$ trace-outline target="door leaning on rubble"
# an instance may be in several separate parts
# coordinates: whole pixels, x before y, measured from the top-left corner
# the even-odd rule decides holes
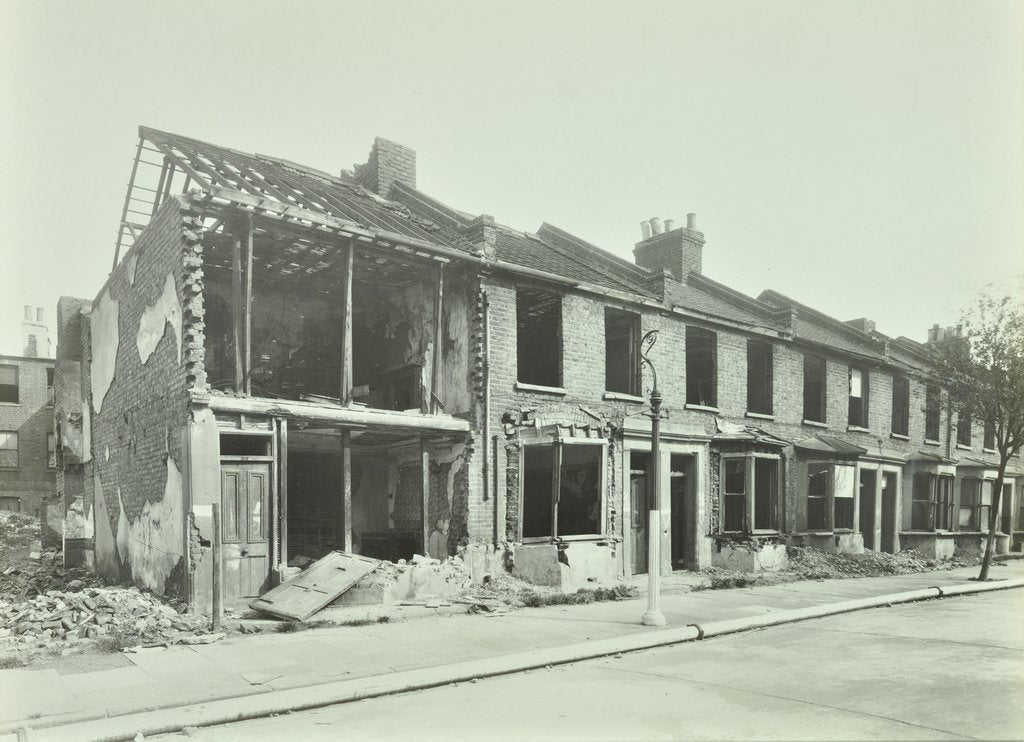
[[[225,601],[258,596],[269,587],[269,528],[270,465],[266,463],[221,463],[221,526],[224,596]]]

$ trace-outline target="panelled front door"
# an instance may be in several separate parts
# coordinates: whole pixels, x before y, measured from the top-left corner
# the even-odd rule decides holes
[[[632,574],[643,574],[647,572],[648,566],[648,494],[650,483],[648,473],[650,461],[650,453],[634,451],[630,453],[631,530],[632,552]]]
[[[224,462],[221,466],[221,528],[224,594],[224,601],[258,596],[269,587],[270,556],[269,549],[270,463],[230,463]]]

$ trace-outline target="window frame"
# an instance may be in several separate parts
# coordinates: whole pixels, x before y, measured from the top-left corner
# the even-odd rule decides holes
[[[866,429],[870,428],[870,373],[867,367],[859,366],[848,366],[848,426]],[[853,396],[853,381],[855,372],[860,374],[861,385],[859,398]],[[857,422],[854,421],[854,412],[857,412]]]
[[[20,468],[20,438],[19,431],[8,429],[0,429],[0,433],[10,434],[14,442],[14,447],[7,446],[0,448],[0,450],[7,451],[14,451],[14,462],[11,466],[0,463],[0,470],[15,470]]]
[[[912,481],[910,531],[919,532],[951,532],[953,528],[954,500],[953,493],[955,478],[952,474],[943,474],[921,470],[914,473]],[[918,512],[924,511],[924,524],[920,527],[915,521],[914,503],[923,503],[923,508],[918,508]],[[922,486],[924,497],[918,497],[919,482],[924,482]]]
[[[774,344],[768,341],[754,338],[747,338],[747,412],[762,415],[774,415]],[[752,354],[758,359],[763,368],[767,373],[754,378],[755,369],[751,363]],[[756,388],[760,396],[765,396],[763,408],[757,408],[755,403],[759,400],[751,393]]]
[[[720,454],[719,488],[720,516],[718,526],[718,534],[725,536],[748,535],[776,535],[780,533],[781,514],[782,468],[782,455],[760,452],[740,452]],[[766,494],[774,500],[771,512],[775,528],[756,528],[756,508],[759,495],[757,488],[757,464],[759,460],[775,462],[774,491]],[[741,493],[727,491],[727,461],[744,460],[744,491],[742,495],[744,502],[742,524],[742,530],[726,530],[726,506],[727,498],[738,498]]]
[[[962,446],[970,448],[972,444],[972,411],[966,407],[960,407],[958,410],[956,440],[957,446]]]
[[[54,406],[55,400],[55,371],[54,367],[46,367],[47,391],[47,402],[48,406]]]
[[[890,430],[891,434],[908,437],[910,428],[910,380],[907,376],[892,375],[892,404]],[[898,389],[903,390],[898,394]]]
[[[641,335],[641,314],[613,307],[606,306],[604,314],[605,324],[605,392],[639,396],[642,391],[641,359],[639,353],[639,342]],[[626,341],[628,345],[626,363],[628,367],[628,389],[613,389],[609,379],[608,369],[611,358],[609,351],[609,316],[617,316],[622,320],[626,330]]]
[[[806,462],[807,482],[803,495],[805,502],[804,523],[806,531],[821,534],[858,533],[858,512],[859,506],[858,467],[856,463],[818,459]],[[852,470],[851,486],[852,494],[850,498],[843,496],[837,497],[835,491],[836,467],[845,467]],[[836,527],[836,503],[838,499],[852,499],[851,526]],[[810,472],[812,467],[816,468],[825,467],[825,495],[812,497],[810,493]],[[812,500],[824,500],[824,510],[826,521],[825,528],[810,525],[810,502]]]
[[[0,363],[0,370],[7,369],[13,370],[14,376],[14,380],[12,384],[0,384],[0,389],[7,388],[13,388],[13,399],[4,399],[0,394],[0,404],[5,405],[20,405],[20,367],[16,364]]]
[[[685,326],[684,368],[686,396],[685,405],[704,408],[718,409],[718,367],[717,362],[718,336],[717,332],[693,325]],[[701,393],[700,379],[699,374],[691,374],[691,365],[696,366],[699,360],[695,356],[704,349],[697,346],[698,341],[709,341],[710,357],[710,400],[704,399]],[[692,391],[696,398],[691,398]]]
[[[924,440],[928,442],[932,442],[939,443],[941,434],[941,420],[942,392],[939,386],[932,384],[927,384],[925,392],[925,425]]]
[[[827,424],[827,359],[823,356],[814,353],[804,352],[803,357],[803,421],[823,424]],[[820,419],[808,414],[809,410],[809,401],[814,391],[811,387],[812,381],[808,376],[809,369],[813,370],[813,364],[820,364],[820,388],[816,391],[817,403],[820,407]]]
[[[517,528],[518,543],[526,544],[595,540],[607,538],[607,510],[608,444],[607,440],[585,439],[581,440],[560,439],[556,440],[540,440],[525,442],[520,446],[519,471],[519,514]],[[563,446],[586,446],[600,448],[598,482],[598,496],[600,500],[599,517],[599,533],[587,534],[558,535],[558,506],[561,488],[561,474]],[[528,448],[552,448],[551,519],[550,529],[553,534],[545,536],[523,536],[523,529],[525,518],[525,478],[526,452]]]

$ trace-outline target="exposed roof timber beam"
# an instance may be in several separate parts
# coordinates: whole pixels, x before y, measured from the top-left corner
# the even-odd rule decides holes
[[[132,191],[143,147],[144,139],[140,137],[133,162],[123,206],[122,215],[115,247],[115,251],[111,272],[117,266],[123,241],[125,229]]]
[[[151,139],[144,140],[149,141],[155,145],[164,156],[169,158],[191,178],[202,184],[205,188],[214,185],[208,181],[208,176],[203,176],[189,164],[188,160],[184,160],[174,153],[173,150]]]

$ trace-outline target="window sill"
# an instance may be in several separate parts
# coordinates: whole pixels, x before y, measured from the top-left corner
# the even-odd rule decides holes
[[[926,439],[923,441],[924,445],[932,446],[936,446],[936,447],[941,445],[939,441],[935,440]]]
[[[606,392],[602,395],[602,399],[606,400],[630,402],[643,404],[647,401],[640,396],[619,392]]]
[[[905,441],[909,441],[910,437],[907,435],[896,433],[891,433],[890,436],[892,438]]]
[[[19,406],[22,404],[19,402],[0,402],[0,407],[14,407]]]
[[[701,412],[708,412],[718,414],[720,411],[718,407],[699,405],[687,403],[685,405],[685,409],[690,410]]]
[[[765,420],[775,420],[774,414],[771,414],[752,412],[749,411],[745,413],[745,417],[750,418]]]
[[[991,454],[995,454],[998,452],[994,449],[988,448],[983,448],[981,452]]]
[[[520,541],[521,545],[526,545],[530,546],[534,545],[553,544],[580,542],[614,542],[619,539],[609,536],[604,536],[597,534],[589,535],[578,535],[555,537],[548,536],[540,537],[525,537]]]
[[[806,420],[801,420],[803,425],[823,428],[827,428],[828,424],[824,422],[815,421],[811,420]]]
[[[852,425],[847,425],[847,432],[856,432],[871,433],[870,429],[865,427]]]
[[[517,381],[514,386],[516,391],[534,393],[548,394],[552,395],[563,396],[567,394],[567,390],[564,388],[530,384]]]
[[[972,450],[971,446],[958,443],[956,445],[956,449],[959,450],[963,450],[968,451]]]

